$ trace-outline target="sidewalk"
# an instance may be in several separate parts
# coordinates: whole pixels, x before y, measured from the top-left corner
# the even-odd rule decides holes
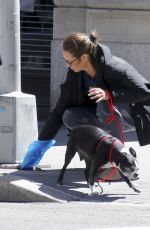
[[[21,202],[66,202],[71,201],[94,202],[109,202],[113,203],[124,204],[128,203],[133,204],[150,205],[150,186],[149,182],[150,178],[149,168],[150,156],[150,146],[140,147],[137,142],[133,134],[126,136],[126,141],[127,145],[133,146],[137,152],[138,158],[140,165],[140,179],[133,182],[142,192],[139,194],[135,193],[132,189],[128,188],[127,183],[120,181],[121,182],[101,183],[104,191],[102,195],[88,196],[89,190],[84,178],[83,169],[85,166],[82,160],[81,163],[77,154],[70,164],[66,172],[64,180],[64,186],[57,186],[56,182],[61,169],[63,165],[66,147],[66,143],[68,138],[66,129],[62,128],[56,137],[56,145],[47,151],[44,156],[40,163],[41,170],[35,171],[25,171],[5,167],[8,165],[4,165],[0,169],[0,201]],[[129,142],[129,139],[133,141]]]

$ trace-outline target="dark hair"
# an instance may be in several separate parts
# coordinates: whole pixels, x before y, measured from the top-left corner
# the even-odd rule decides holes
[[[72,33],[70,34],[64,39],[63,44],[63,50],[66,51],[70,52],[74,57],[78,57],[85,53],[90,55],[91,56],[95,56],[97,43],[97,35],[95,31],[92,31],[89,36],[83,33],[77,32]]]

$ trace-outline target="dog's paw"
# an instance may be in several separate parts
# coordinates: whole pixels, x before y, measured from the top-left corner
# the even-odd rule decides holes
[[[63,186],[63,182],[61,181],[57,181],[57,186]]]
[[[94,196],[102,194],[101,193],[97,191],[93,191],[92,193],[91,191],[87,194],[90,196]]]
[[[89,185],[90,191],[89,195],[99,195],[103,193],[103,190],[101,186],[97,185],[92,185],[94,186]]]

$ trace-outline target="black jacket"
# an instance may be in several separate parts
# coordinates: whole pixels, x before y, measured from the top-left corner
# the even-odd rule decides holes
[[[100,73],[103,77],[105,84],[110,91],[112,95],[114,103],[129,103],[132,111],[138,138],[140,145],[145,145],[150,143],[150,131],[146,132],[147,128],[150,130],[150,83],[139,74],[134,67],[122,59],[119,58],[112,55],[110,50],[107,46],[101,45],[97,46],[96,58],[94,64],[97,72],[101,72]],[[65,110],[70,107],[79,105],[86,104],[88,100],[88,98],[84,93],[81,87],[81,72],[77,73],[74,72],[69,68],[65,82],[61,86],[61,93],[56,105],[54,109],[50,115],[44,127],[39,136],[39,139],[52,139],[56,135],[62,124],[62,117]],[[145,104],[147,104],[147,115],[143,109]],[[140,107],[142,111],[139,115],[139,107]]]

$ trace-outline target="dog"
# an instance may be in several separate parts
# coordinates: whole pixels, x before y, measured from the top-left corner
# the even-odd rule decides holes
[[[127,184],[131,188],[137,193],[141,192],[133,185],[132,181],[133,177],[135,180],[138,176],[139,168],[135,150],[132,148],[125,148],[121,141],[105,132],[105,131],[95,126],[89,125],[80,125],[72,130],[68,141],[65,156],[65,161],[57,181],[57,185],[62,185],[65,172],[67,167],[77,152],[78,152],[80,158],[85,160],[86,167],[84,171],[85,177],[90,189],[90,194],[96,193],[94,184],[98,170],[99,168],[103,168],[114,167],[118,169],[120,175]],[[109,152],[111,152],[111,157],[109,153]]]

